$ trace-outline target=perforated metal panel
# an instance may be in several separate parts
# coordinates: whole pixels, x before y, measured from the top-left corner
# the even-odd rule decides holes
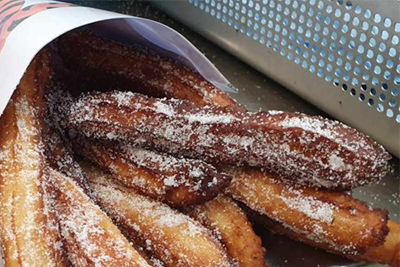
[[[227,0],[220,1],[210,0],[190,0],[186,1],[155,1],[155,4],[265,73],[335,117],[369,134],[396,155],[400,157],[400,44],[400,2],[396,0],[377,1],[363,1],[359,0],[347,1],[289,0],[277,1],[271,0],[255,1],[243,0],[239,1]]]

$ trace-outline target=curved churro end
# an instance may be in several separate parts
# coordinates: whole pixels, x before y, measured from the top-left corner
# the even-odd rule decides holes
[[[69,259],[74,266],[123,266],[142,267],[151,266],[148,262],[129,242],[107,216],[94,203],[73,180],[52,169],[48,169],[50,176],[51,187],[54,192],[55,209],[59,222],[64,243],[68,252]]]
[[[113,91],[115,92],[88,94],[83,96],[71,106],[68,118],[68,126],[90,137],[134,142],[143,146],[172,154],[201,159],[214,164],[247,165],[263,167],[276,171],[288,179],[296,178],[297,183],[332,189],[346,189],[377,181],[389,171],[388,154],[366,136],[340,123],[296,113],[274,113],[233,111],[226,107],[198,107],[191,102],[172,99],[157,99],[127,92]]]
[[[231,266],[230,262],[225,251],[221,245],[211,234],[208,230],[189,217],[174,210],[162,203],[140,195],[116,183],[109,177],[100,171],[92,167],[84,167],[95,195],[101,205],[106,211],[118,224],[123,229],[127,236],[131,238],[137,243],[148,250],[153,255],[163,262],[166,266],[173,267],[185,266],[192,267],[200,266],[209,267],[216,267]]]
[[[378,262],[376,263],[387,264],[393,267],[400,267],[400,223],[390,220],[388,222],[389,232],[388,236],[387,236],[383,245],[377,247],[371,248],[367,250],[366,254],[359,257],[353,257],[352,259],[359,261]]]
[[[75,141],[75,150],[89,160],[107,170],[117,179],[125,185],[139,191],[143,194],[174,206],[176,207],[203,203],[210,200],[216,196],[230,184],[230,177],[218,171],[215,167],[200,160],[180,158],[140,148],[127,144],[107,143],[78,137]]]
[[[232,184],[228,189],[229,194],[235,199],[245,204],[253,210],[280,223],[282,227],[293,233],[295,239],[340,255],[361,255],[370,249],[378,246],[383,243],[388,231],[387,222],[387,212],[376,209],[371,209],[364,203],[355,199],[344,193],[322,191],[315,188],[300,186],[292,186],[278,179],[276,175],[252,169],[232,169],[227,173],[233,176]]]
[[[319,176],[312,173],[308,173],[313,185],[328,183],[332,184],[339,189],[347,189],[361,186],[378,181],[386,175],[391,169],[389,162],[391,158],[390,154],[380,145],[375,142],[368,136],[338,121],[329,120],[318,116],[310,116],[299,113],[274,113],[274,124],[278,127],[293,133],[300,143],[308,143],[312,148],[307,152],[313,154],[317,145],[324,147],[325,152],[321,151],[323,156],[315,155],[312,159],[316,161],[315,165],[324,168],[323,173],[330,180],[324,181]],[[294,152],[298,151],[306,156],[308,154],[298,150],[295,144],[289,143],[290,149]],[[340,174],[344,175],[338,180]]]
[[[189,209],[188,214],[200,222],[206,227],[211,230],[214,234],[225,246],[230,256],[236,261],[240,267],[267,267],[265,260],[265,250],[262,246],[260,237],[255,234],[251,224],[248,220],[246,214],[242,211],[240,207],[235,204],[233,200],[225,196],[221,195],[216,198],[202,205],[195,206],[193,209]]]
[[[66,66],[77,72],[79,78],[89,85],[90,88],[100,88],[104,90],[117,87],[125,91],[133,91],[156,97],[164,97],[180,99],[188,99],[200,106],[216,104],[223,106],[230,106],[236,109],[245,109],[240,106],[226,93],[222,91],[206,80],[196,71],[191,69],[176,61],[167,58],[146,48],[138,46],[127,46],[105,38],[101,37],[94,33],[87,30],[82,30],[69,33],[61,37],[57,43],[58,50]]]

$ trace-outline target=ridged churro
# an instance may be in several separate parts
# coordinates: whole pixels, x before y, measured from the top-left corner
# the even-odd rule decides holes
[[[167,97],[181,99],[189,99],[193,102],[201,106],[217,103],[222,106],[230,106],[237,109],[243,109],[231,98],[224,92],[220,90],[206,80],[197,72],[173,60],[165,58],[156,53],[137,45],[129,46],[118,43],[109,39],[103,38],[92,32],[83,30],[84,31],[77,31],[66,34],[58,40],[57,45],[60,54],[66,66],[77,72],[78,77],[85,83],[89,83],[88,88],[96,88],[104,90],[117,88],[121,90],[133,91],[156,97]]]
[[[174,206],[183,206],[203,203],[215,197],[220,192],[228,186],[230,182],[230,177],[218,171],[215,167],[200,160],[178,158],[164,154],[132,146],[128,144],[113,144],[90,140],[83,138],[78,138],[75,142],[75,150],[87,159],[104,168],[114,175],[114,177],[125,185],[138,191],[143,194]]]
[[[235,199],[243,203],[253,210],[281,224],[283,228],[295,233],[298,240],[340,255],[364,255],[368,250],[382,245],[389,230],[387,226],[387,211],[369,208],[366,204],[345,193],[323,191],[315,188],[298,186],[282,182],[278,175],[251,169],[231,169],[227,171],[233,178],[232,183],[228,189],[228,193]]]
[[[44,172],[45,164],[42,139],[43,124],[42,120],[45,108],[44,93],[52,75],[51,62],[52,55],[50,51],[46,49],[39,53],[31,63],[6,109],[1,119],[0,144],[0,236],[4,254],[5,266],[31,266],[46,267],[67,266],[67,262],[63,251],[57,224],[52,211],[48,193],[44,186],[45,177]]]
[[[224,244],[230,256],[237,262],[240,267],[267,267],[265,260],[265,249],[262,247],[261,240],[254,232],[251,224],[244,213],[239,206],[235,204],[233,200],[225,196],[221,195],[203,205],[198,205],[193,208],[189,208],[187,214],[199,221],[206,227],[211,230],[216,237]]]
[[[248,165],[268,168],[281,174],[288,179],[296,179],[297,184],[305,184],[332,189],[348,189],[377,181],[390,170],[388,162],[389,154],[381,147],[365,135],[341,123],[297,113],[275,113],[234,111],[225,107],[198,107],[189,101],[169,99],[158,99],[128,92],[113,91],[113,92],[88,94],[83,96],[71,106],[67,118],[69,127],[91,137],[132,142],[138,145],[172,154],[201,159],[214,164]]]
[[[48,169],[50,179],[49,186],[54,192],[54,204],[62,235],[69,259],[73,265],[78,267],[99,266],[149,267],[152,265],[139,253],[121,233],[111,220],[84,192],[72,179],[52,169]]]
[[[221,244],[211,234],[207,229],[189,217],[174,210],[162,203],[140,195],[113,181],[113,177],[107,177],[104,173],[89,166],[84,167],[95,196],[100,204],[109,215],[123,229],[125,234],[141,246],[150,251],[150,253],[163,262],[167,267],[195,267],[199,266],[206,267],[225,267],[232,266],[227,255]]]

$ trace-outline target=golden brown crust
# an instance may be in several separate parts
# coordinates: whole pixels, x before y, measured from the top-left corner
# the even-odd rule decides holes
[[[6,266],[66,266],[57,225],[49,201],[49,197],[44,186],[44,169],[45,163],[42,148],[42,139],[43,113],[45,108],[44,91],[50,80],[52,74],[51,63],[51,53],[47,50],[43,50],[37,55],[28,68],[18,87],[1,120],[0,155],[1,160],[0,167],[0,182],[1,228],[0,232]]]
[[[245,213],[228,197],[221,195],[216,198],[202,205],[197,206],[192,209],[189,209],[188,214],[200,222],[214,233],[214,234],[225,246],[230,256],[236,261],[237,261],[240,267],[267,267],[265,260],[265,250],[262,246],[260,237],[255,234],[251,224],[247,218]]]
[[[139,245],[150,251],[153,255],[164,263],[167,267],[218,267],[231,266],[226,253],[219,242],[213,238],[209,231],[191,218],[174,210],[162,203],[145,197],[138,194],[115,182],[112,177],[108,176],[97,169],[86,165],[84,167],[93,190],[94,194],[103,208],[118,224],[123,229],[125,234],[131,238]]]
[[[138,191],[143,194],[174,206],[183,206],[203,203],[214,198],[220,192],[228,186],[230,182],[230,177],[217,171],[215,167],[199,160],[177,158],[167,155],[135,147],[128,144],[114,144],[91,140],[82,138],[78,138],[75,142],[75,151],[79,153],[87,159],[107,170],[117,179],[125,185]]]
[[[47,169],[51,178],[49,186],[54,192],[54,204],[62,235],[65,246],[68,252],[69,259],[74,266],[82,267],[93,266],[124,266],[140,267],[151,266],[145,258],[137,251],[134,248],[107,216],[94,203],[73,180],[52,169]]]
[[[224,92],[220,90],[207,81],[196,72],[175,61],[168,59],[146,49],[136,46],[129,47],[113,41],[101,37],[89,31],[77,31],[67,34],[61,37],[58,42],[59,52],[65,62],[66,66],[76,71],[78,75],[84,82],[89,83],[88,87],[106,90],[109,89],[115,89],[133,91],[156,97],[165,97],[181,99],[189,99],[198,105],[202,106],[216,103],[221,106],[229,106],[242,109],[239,105]]]
[[[383,243],[388,232],[387,221],[387,211],[376,209],[372,210],[364,203],[354,199],[350,196],[343,193],[329,192],[316,189],[289,185],[278,179],[276,175],[252,169],[232,169],[227,173],[233,176],[232,185],[227,189],[233,198],[245,204],[253,210],[267,216],[273,220],[281,223],[284,228],[291,230],[284,233],[292,232],[296,233],[296,239],[340,255],[357,255],[366,253],[370,249],[378,246]]]
[[[382,177],[389,171],[388,154],[368,137],[338,122],[296,113],[274,113],[233,111],[225,107],[199,107],[188,101],[178,100],[158,99],[128,92],[115,91],[111,92],[89,94],[83,96],[71,106],[67,118],[69,127],[91,137],[132,142],[145,147],[181,156],[201,159],[213,164],[248,165],[268,168],[281,174],[288,179],[296,178],[296,183],[332,189],[348,189],[376,181]]]
[[[389,232],[388,236],[387,236],[383,245],[369,249],[366,254],[359,257],[356,256],[351,258],[357,261],[378,262],[376,263],[387,264],[393,267],[400,267],[400,224],[391,220],[388,221]]]

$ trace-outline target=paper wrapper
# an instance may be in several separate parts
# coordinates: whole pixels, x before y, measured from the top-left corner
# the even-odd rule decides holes
[[[79,27],[88,25],[95,30],[110,38],[125,42],[139,43],[156,46],[158,50],[190,67],[195,69],[207,80],[222,90],[234,93],[234,88],[227,80],[212,64],[208,59],[185,38],[174,30],[160,23],[151,20],[90,8],[55,1],[37,0],[2,0],[0,4],[0,116],[4,110],[13,92],[16,88],[25,71],[36,54],[46,45],[63,34]]]

